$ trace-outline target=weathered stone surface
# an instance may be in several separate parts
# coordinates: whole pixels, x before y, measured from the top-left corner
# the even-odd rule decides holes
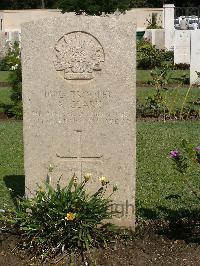
[[[6,37],[4,32],[1,32],[0,35],[0,59],[1,59],[5,56],[8,49],[8,45],[6,45]]]
[[[184,63],[185,64],[190,64],[190,37],[191,31],[187,30],[176,30],[175,33],[175,37],[174,54],[174,64]]]
[[[36,186],[45,180],[50,163],[54,167],[51,176],[51,183],[55,184],[61,175],[63,185],[75,172],[80,180],[86,172],[92,173],[93,180],[90,186],[91,191],[100,187],[98,176],[107,176],[112,184],[118,184],[119,188],[114,198],[116,204],[112,208],[117,208],[121,213],[120,217],[115,219],[116,224],[134,227],[135,195],[135,138],[136,134],[135,121],[135,102],[136,98],[135,89],[135,27],[133,22],[124,22],[124,16],[99,17],[77,16],[71,14],[24,24],[22,28],[23,96],[24,114],[24,141],[25,163],[26,187],[33,191],[38,187]]]
[[[191,55],[190,72],[190,84],[196,84],[200,85],[200,79],[197,74],[197,72],[200,72],[200,30],[195,30],[191,32]]]

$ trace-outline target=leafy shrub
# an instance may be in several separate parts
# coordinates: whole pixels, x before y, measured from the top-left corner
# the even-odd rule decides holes
[[[189,70],[190,69],[190,65],[185,63],[178,63],[180,64],[175,64],[174,67],[174,69],[185,70]]]
[[[8,43],[8,51],[5,57],[2,59],[1,64],[1,70],[4,71],[14,70],[15,68],[19,63],[19,53],[20,55],[19,45],[16,41],[14,44],[10,43]]]
[[[141,69],[151,69],[155,67],[159,67],[162,65],[163,57],[163,52],[155,48],[155,46],[153,46],[146,40],[142,39],[141,41],[138,41],[137,46],[137,67]]]
[[[175,62],[174,61],[174,51],[163,51],[163,56],[165,61]]]
[[[23,115],[22,98],[22,74],[21,63],[19,60],[18,66],[16,69],[11,72],[10,79],[11,84],[12,88],[11,99],[13,103],[12,108],[11,106],[10,113],[16,118],[21,119]]]
[[[156,67],[153,71],[152,69],[151,73],[152,81],[149,83],[154,86],[156,90],[154,95],[146,98],[145,104],[144,106],[140,106],[140,113],[142,110],[143,115],[145,115],[153,117],[158,117],[162,114],[164,115],[165,113],[164,96],[166,90],[167,90],[166,86],[168,83],[171,76],[170,69],[168,66],[164,66],[160,68]]]
[[[10,75],[9,80],[11,84],[12,90],[11,96],[11,100],[13,104],[10,106],[6,106],[4,107],[5,113],[9,116],[13,116],[18,119],[22,118],[23,113],[22,106],[22,73],[21,64],[20,51],[19,44],[15,42],[13,46],[11,43],[8,53],[4,59],[4,69],[11,70],[11,74]]]
[[[48,256],[53,256],[61,253],[65,250],[71,251],[76,250],[83,251],[107,241],[106,237],[108,230],[107,231],[108,226],[103,225],[103,220],[112,218],[114,214],[110,207],[112,203],[110,196],[117,190],[117,186],[113,186],[111,195],[105,198],[105,194],[109,182],[105,176],[100,178],[101,184],[100,188],[95,193],[91,195],[86,192],[86,184],[92,176],[90,174],[86,174],[83,181],[79,183],[75,175],[71,179],[67,186],[62,189],[59,183],[61,181],[59,180],[55,189],[50,184],[46,182],[44,187],[40,187],[33,198],[24,198],[18,201],[18,206],[16,210],[7,214],[5,221],[9,221],[18,232],[22,235],[23,243],[23,247],[35,252],[37,255]]]

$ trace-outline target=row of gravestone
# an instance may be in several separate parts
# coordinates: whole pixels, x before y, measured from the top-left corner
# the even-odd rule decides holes
[[[191,65],[190,66],[190,83],[191,85],[196,84],[200,85],[200,79],[197,74],[197,72],[200,72],[200,30],[196,30],[192,31],[185,30],[183,31],[176,31],[175,37],[174,56],[174,62],[177,64],[181,64],[179,63]]]
[[[171,43],[169,46],[171,50],[174,50],[174,64],[186,64],[190,65],[190,84],[200,84],[200,80],[196,72],[200,72],[200,30],[167,30],[171,32],[166,35],[166,30],[161,29],[157,29],[153,30],[147,30],[145,33],[145,38],[151,42],[156,48],[160,49],[164,49],[166,48],[166,40],[165,39],[167,35],[170,40],[167,41]]]

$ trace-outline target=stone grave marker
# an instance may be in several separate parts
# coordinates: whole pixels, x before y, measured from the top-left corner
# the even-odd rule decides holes
[[[181,63],[186,64],[190,64],[190,39],[191,31],[187,30],[176,30],[175,32],[175,36],[174,53],[174,64],[179,64]]]
[[[171,29],[166,29],[164,30],[165,32],[165,50],[170,51],[174,51],[175,35],[175,31],[177,30]]]
[[[158,29],[156,30],[155,31],[155,38],[154,36],[155,40],[155,46],[156,48],[161,50],[165,49],[165,31],[162,29]]]
[[[117,209],[120,213],[119,217],[115,218],[114,222],[119,225],[134,228],[135,196],[135,169],[136,159],[135,148],[136,140],[135,113],[136,99],[135,78],[136,74],[135,53],[135,26],[132,21],[127,21],[126,15],[105,17],[76,16],[72,14],[65,14],[55,18],[50,18],[24,24],[22,28],[22,58],[23,78],[24,138],[25,170],[27,195],[37,189],[37,184],[41,184],[46,178],[50,164],[54,167],[50,176],[51,184],[55,185],[62,174],[61,182],[63,186],[75,173],[80,181],[86,173],[92,173],[93,178],[89,186],[91,191],[100,187],[99,176],[107,176],[112,184],[118,184],[119,188],[113,198],[115,203],[112,208]]]
[[[190,72],[190,84],[196,84],[200,85],[200,79],[195,71],[200,72],[200,30],[195,30],[191,32],[191,55]]]
[[[164,49],[165,49],[165,30],[161,29],[147,29],[145,32],[145,36],[144,36],[153,46],[154,44],[156,48],[161,50]]]
[[[0,59],[1,59],[5,56],[8,49],[8,46],[6,42],[6,37],[4,32],[0,32]]]

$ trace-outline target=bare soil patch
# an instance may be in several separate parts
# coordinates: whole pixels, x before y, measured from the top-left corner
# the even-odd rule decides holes
[[[104,266],[116,266],[120,265],[124,266],[165,265],[195,266],[200,265],[200,223],[196,222],[191,224],[181,222],[164,225],[159,223],[156,224],[142,225],[137,226],[136,233],[129,238],[123,239],[118,239],[110,243],[107,248],[101,248],[97,249],[92,252],[92,257],[95,258],[97,265]],[[11,234],[7,232],[8,233],[2,233],[0,237],[0,265],[16,266],[31,265],[70,265],[68,255],[55,258],[47,262],[42,262],[37,259],[33,259],[33,254],[27,254],[16,248],[17,244],[20,239],[19,236]],[[80,257],[76,257],[75,261],[75,265],[91,265],[90,263],[86,264]]]

